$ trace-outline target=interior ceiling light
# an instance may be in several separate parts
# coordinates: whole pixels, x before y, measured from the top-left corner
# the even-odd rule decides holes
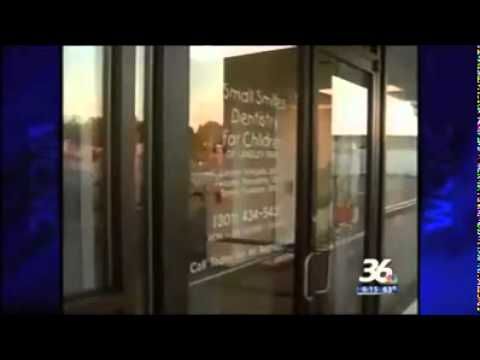
[[[389,84],[386,88],[386,92],[388,93],[403,92],[403,89],[395,85]]]

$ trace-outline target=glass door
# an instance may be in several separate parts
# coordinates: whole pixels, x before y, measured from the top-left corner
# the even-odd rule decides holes
[[[359,56],[355,55],[356,47],[339,46],[335,47],[316,47],[313,56],[313,105],[312,116],[313,120],[312,199],[312,225],[310,251],[304,260],[304,296],[309,303],[310,312],[325,314],[361,314],[364,310],[361,296],[357,296],[358,279],[362,272],[363,260],[371,248],[375,246],[375,235],[367,229],[367,224],[372,222],[372,199],[369,192],[371,154],[370,143],[371,139],[370,132],[372,120],[373,80],[371,72],[363,68]]]

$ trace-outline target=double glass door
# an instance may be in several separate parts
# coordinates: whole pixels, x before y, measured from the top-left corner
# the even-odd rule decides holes
[[[364,256],[376,246],[376,232],[366,226],[368,218],[375,223],[369,188],[372,154],[370,149],[373,118],[374,55],[368,47],[222,46],[190,46],[189,116],[190,166],[189,210],[187,247],[189,252],[188,299],[188,312],[194,314],[290,314],[294,313],[359,314],[368,310],[356,290]]]

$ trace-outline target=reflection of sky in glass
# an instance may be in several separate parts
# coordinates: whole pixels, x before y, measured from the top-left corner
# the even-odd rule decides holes
[[[101,47],[93,46],[64,46],[63,74],[64,83],[63,92],[63,109],[65,117],[70,117],[74,115],[79,116],[82,122],[86,121],[91,117],[97,117],[102,115],[102,63],[103,59]]]
[[[190,126],[197,131],[198,126],[209,121],[223,123],[223,61],[225,57],[243,55],[286,48],[290,46],[190,46]],[[100,116],[102,112],[102,64],[103,60],[102,47],[92,46],[65,46],[64,51],[64,113],[67,118],[73,115],[80,116],[82,122],[93,116]],[[342,104],[334,107],[342,113],[334,124],[333,133],[338,134],[364,134],[366,130],[365,125],[365,104],[366,88],[364,94],[353,84],[346,84],[335,77],[337,99]],[[417,132],[417,120],[414,108],[409,102],[387,95],[387,111],[391,120],[387,122],[387,134],[392,135],[415,136]],[[136,56],[136,85],[135,114],[137,119],[143,120],[144,78],[144,47],[137,47]],[[341,100],[349,98],[356,99],[361,103],[343,104]]]
[[[85,122],[91,117],[97,117],[102,115],[102,98],[103,64],[102,47],[94,46],[65,46],[64,51],[63,72],[64,84],[63,99],[64,115],[68,118],[74,115],[80,117],[80,121]],[[143,121],[144,77],[144,47],[137,47],[136,52],[136,61],[135,70],[136,76],[135,85],[136,87],[135,112],[136,118]]]
[[[269,51],[281,49],[290,47],[292,46],[271,46],[264,45],[260,46],[190,46],[190,55],[191,59],[196,61],[203,62],[208,62],[222,60],[226,57],[230,57]]]
[[[199,126],[209,121],[213,121],[222,124],[223,120],[223,59],[218,59],[205,62],[197,61],[191,58],[190,65],[190,107],[189,111],[190,115],[190,126],[196,131]]]
[[[144,112],[144,98],[145,76],[145,46],[136,46],[136,60],[135,77],[135,87],[136,85],[135,94],[135,116],[137,120],[143,121]]]
[[[213,121],[222,124],[223,122],[223,74],[224,76],[223,62],[224,58],[229,57],[256,53],[281,49],[291,47],[289,46],[190,46],[190,125],[195,132],[199,126],[209,121]]]
[[[190,46],[191,65],[190,75],[190,125],[196,130],[200,124],[210,121],[222,123],[223,119],[223,59],[226,57],[242,55],[285,48],[290,46]],[[102,116],[102,82],[103,78],[102,69],[103,62],[102,47],[92,46],[64,46],[64,116],[69,117],[75,115],[80,117],[80,121],[87,121],[89,117]],[[138,120],[143,120],[144,78],[144,47],[137,47],[136,56],[136,85],[135,114]]]

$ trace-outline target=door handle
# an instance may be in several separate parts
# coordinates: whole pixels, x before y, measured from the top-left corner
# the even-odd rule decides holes
[[[329,292],[330,288],[331,278],[331,252],[330,248],[325,250],[319,250],[309,253],[306,257],[304,263],[304,298],[309,302],[313,301],[316,295],[321,295]],[[310,265],[312,260],[315,256],[319,256],[327,253],[327,262],[326,283],[325,287],[321,289],[315,290],[312,295],[310,292]]]

